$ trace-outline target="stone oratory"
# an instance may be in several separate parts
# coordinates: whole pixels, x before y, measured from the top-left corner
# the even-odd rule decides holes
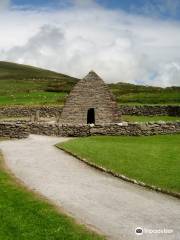
[[[97,124],[95,125],[102,124],[106,124],[119,122],[118,115],[118,108],[115,99],[110,91],[108,87],[104,82],[95,72],[91,71],[87,76],[78,82],[70,93],[67,99],[64,107],[61,114],[60,121],[63,124],[74,125]]]

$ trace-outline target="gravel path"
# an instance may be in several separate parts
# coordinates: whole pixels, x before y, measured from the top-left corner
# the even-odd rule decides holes
[[[59,142],[66,140],[66,138],[62,138],[41,136],[31,135],[28,139],[0,142],[0,148],[3,152],[7,165],[15,174],[21,180],[32,189],[37,191],[47,197],[59,206],[64,208],[66,212],[70,214],[80,221],[104,233],[109,239],[118,240],[132,240],[136,239],[151,240],[161,239],[166,240],[180,240],[180,201],[172,197],[146,189],[118,179],[106,174],[100,172],[88,166],[80,161],[57,149],[53,145]],[[144,233],[142,237],[135,235],[135,228],[140,226],[147,229],[173,229],[173,233],[165,234],[152,234]]]

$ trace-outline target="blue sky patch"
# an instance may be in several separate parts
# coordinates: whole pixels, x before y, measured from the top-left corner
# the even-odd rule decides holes
[[[180,20],[180,0],[93,0],[101,6],[105,8],[110,9],[122,10],[131,13],[148,16],[149,17],[159,17],[165,19],[169,19],[169,18],[177,20]],[[64,8],[72,6],[76,3],[78,2],[82,2],[82,3],[86,1],[90,2],[90,0],[78,0],[43,0],[12,0],[13,5],[18,6],[22,6],[20,7],[26,6],[38,8],[40,7],[43,8],[48,8],[52,9],[53,8],[55,9],[59,7],[60,8]]]

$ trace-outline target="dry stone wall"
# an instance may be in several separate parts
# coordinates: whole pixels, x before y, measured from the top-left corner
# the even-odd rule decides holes
[[[81,125],[77,126],[65,125],[54,124],[42,123],[34,123],[29,122],[25,123],[0,123],[0,137],[21,138],[28,137],[29,134],[34,134],[51,136],[72,137],[78,137],[98,135],[104,135],[119,136],[123,135],[128,136],[146,136],[162,134],[169,134],[180,133],[180,122],[171,122],[143,123],[142,124],[138,123],[130,123],[110,124],[90,126],[91,125]]]
[[[29,123],[28,125],[27,123],[27,128],[29,132],[29,133],[34,134],[51,136],[72,137],[76,137],[89,136],[90,134],[90,129],[88,125],[80,126],[61,125],[57,124],[51,124],[45,123],[47,124],[37,123]]]
[[[143,136],[163,134],[169,134],[180,133],[180,122],[158,122],[156,123],[141,123],[143,124],[137,123],[128,123],[114,124],[96,125],[92,127],[89,125],[83,125],[75,126],[67,125],[49,124],[45,124],[29,123],[28,125],[28,129],[29,133],[34,134],[46,135],[51,136],[77,137],[87,136],[100,135],[106,135],[119,136],[123,135],[128,136]]]
[[[62,111],[62,106],[31,106],[17,106],[13,107],[0,107],[0,116],[15,117],[30,117],[31,115],[35,115],[38,110],[40,115],[42,117],[53,117],[59,115]]]
[[[29,107],[25,106],[19,107],[21,106],[15,107],[0,107],[0,116],[15,117],[30,117],[31,115],[35,115],[36,112],[39,111],[40,117],[54,117],[61,114],[63,106],[49,106]],[[146,105],[138,106],[133,106],[123,105],[119,107],[118,112],[119,110],[119,115],[142,115],[146,116],[161,115],[180,116],[180,106],[150,106]]]
[[[112,124],[114,125],[94,126],[94,127],[90,129],[90,135],[104,135],[119,136],[123,135],[128,136],[146,136],[162,134],[169,134],[180,133],[180,122],[173,122],[163,123],[158,122],[160,123],[141,123],[143,124],[136,123],[122,123],[122,125],[118,125]]]
[[[19,138],[25,138],[29,136],[29,132],[27,126],[23,124],[9,123],[0,123],[0,137],[15,138],[21,139]]]
[[[180,116],[180,106],[175,106],[171,105],[167,106],[159,105],[145,105],[133,106],[123,105],[119,107],[119,114],[126,115],[137,115],[148,116],[152,116],[156,115],[159,116],[163,115],[176,116]]]

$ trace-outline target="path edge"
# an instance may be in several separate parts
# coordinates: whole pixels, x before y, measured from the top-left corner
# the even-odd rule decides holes
[[[144,187],[154,191],[169,195],[176,198],[180,199],[180,193],[176,192],[169,191],[156,186],[147,184],[141,181],[136,180],[128,177],[124,175],[116,173],[101,166],[97,165],[94,163],[89,162],[87,159],[83,158],[82,158],[78,155],[66,149],[65,149],[57,144],[56,143],[55,147],[74,157],[86,164],[100,171],[111,175],[115,177],[125,181],[128,182]]]
[[[82,219],[78,219],[70,212],[66,211],[62,206],[58,204],[54,201],[47,197],[38,190],[30,187],[22,180],[17,176],[16,175],[8,165],[6,161],[6,156],[3,150],[1,148],[0,150],[0,154],[2,157],[2,161],[0,161],[0,166],[4,172],[8,174],[11,179],[12,179],[13,183],[21,188],[25,191],[29,192],[35,199],[36,200],[42,201],[48,204],[54,210],[59,214],[69,218],[70,220],[71,221],[76,224],[81,226],[86,230],[94,234],[98,235],[106,240],[108,236],[107,236],[93,225],[84,223]],[[15,139],[15,141],[19,141],[19,139]]]

